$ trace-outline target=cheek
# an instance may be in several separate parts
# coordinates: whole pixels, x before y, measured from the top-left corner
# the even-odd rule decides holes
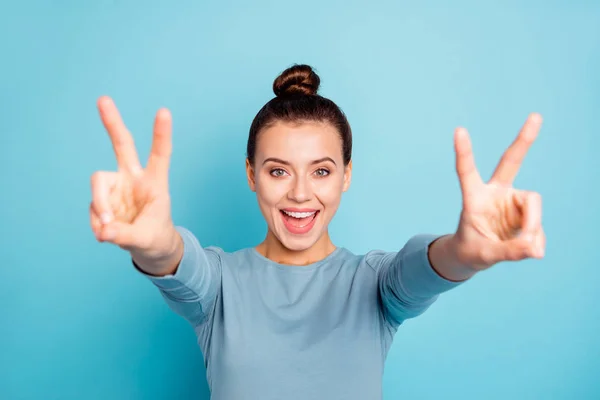
[[[324,205],[329,208],[336,208],[339,203],[341,199],[343,184],[343,180],[337,181],[339,180],[333,181],[328,182],[323,182],[316,185],[315,189],[315,193],[320,202]]]
[[[262,176],[256,181],[256,192],[261,208],[266,209],[274,207],[278,205],[287,192],[287,187],[285,181],[279,181]]]

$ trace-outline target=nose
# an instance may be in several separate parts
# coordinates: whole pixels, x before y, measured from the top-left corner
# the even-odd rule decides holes
[[[298,203],[302,203],[311,200],[312,196],[312,189],[307,179],[300,176],[297,176],[294,180],[291,188],[288,194],[288,198]]]

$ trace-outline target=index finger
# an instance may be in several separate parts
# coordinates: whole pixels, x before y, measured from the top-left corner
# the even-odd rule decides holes
[[[483,182],[476,167],[470,137],[465,128],[460,127],[455,130],[454,136],[455,162],[456,170],[461,188],[464,202],[468,202],[473,191],[480,187]]]
[[[147,165],[147,170],[148,172],[157,176],[165,182],[168,180],[168,174],[170,159],[172,151],[172,124],[170,110],[163,108],[156,113],[154,128],[154,132],[150,156]]]
[[[120,169],[125,170],[133,174],[137,174],[142,170],[132,136],[123,122],[119,112],[111,98],[103,95],[98,101],[98,107],[102,122],[110,137],[117,160],[118,165]]]
[[[497,183],[505,185],[512,185],[524,158],[530,147],[536,138],[540,128],[542,121],[541,115],[533,112],[528,118],[522,128],[517,137],[505,152],[502,157],[492,176],[491,181]]]

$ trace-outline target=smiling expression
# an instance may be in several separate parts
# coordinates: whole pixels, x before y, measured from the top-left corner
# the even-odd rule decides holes
[[[329,240],[327,229],[339,206],[342,194],[350,186],[352,162],[344,166],[342,151],[342,142],[336,129],[328,123],[306,122],[294,124],[279,122],[261,132],[257,144],[253,167],[247,161],[247,174],[250,187],[256,193],[260,209],[267,223],[270,235],[274,236],[286,249],[294,251],[303,251],[309,249],[320,241]]]

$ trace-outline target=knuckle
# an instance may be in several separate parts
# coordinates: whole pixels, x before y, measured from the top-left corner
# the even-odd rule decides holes
[[[533,242],[526,242],[521,244],[520,248],[516,252],[518,255],[518,259],[529,257],[535,254],[535,249],[534,245],[535,241],[531,241]]]
[[[106,173],[103,171],[96,171],[91,175],[91,179],[90,179],[92,187],[95,188],[100,185],[102,184],[102,183],[105,179]]]
[[[96,171],[91,175],[90,182],[92,186],[95,186],[97,183],[101,178],[101,173],[100,171]]]
[[[95,199],[91,202],[90,206],[90,210],[91,216],[93,219],[94,217],[98,218],[102,211],[101,205],[99,201],[96,199]]]

